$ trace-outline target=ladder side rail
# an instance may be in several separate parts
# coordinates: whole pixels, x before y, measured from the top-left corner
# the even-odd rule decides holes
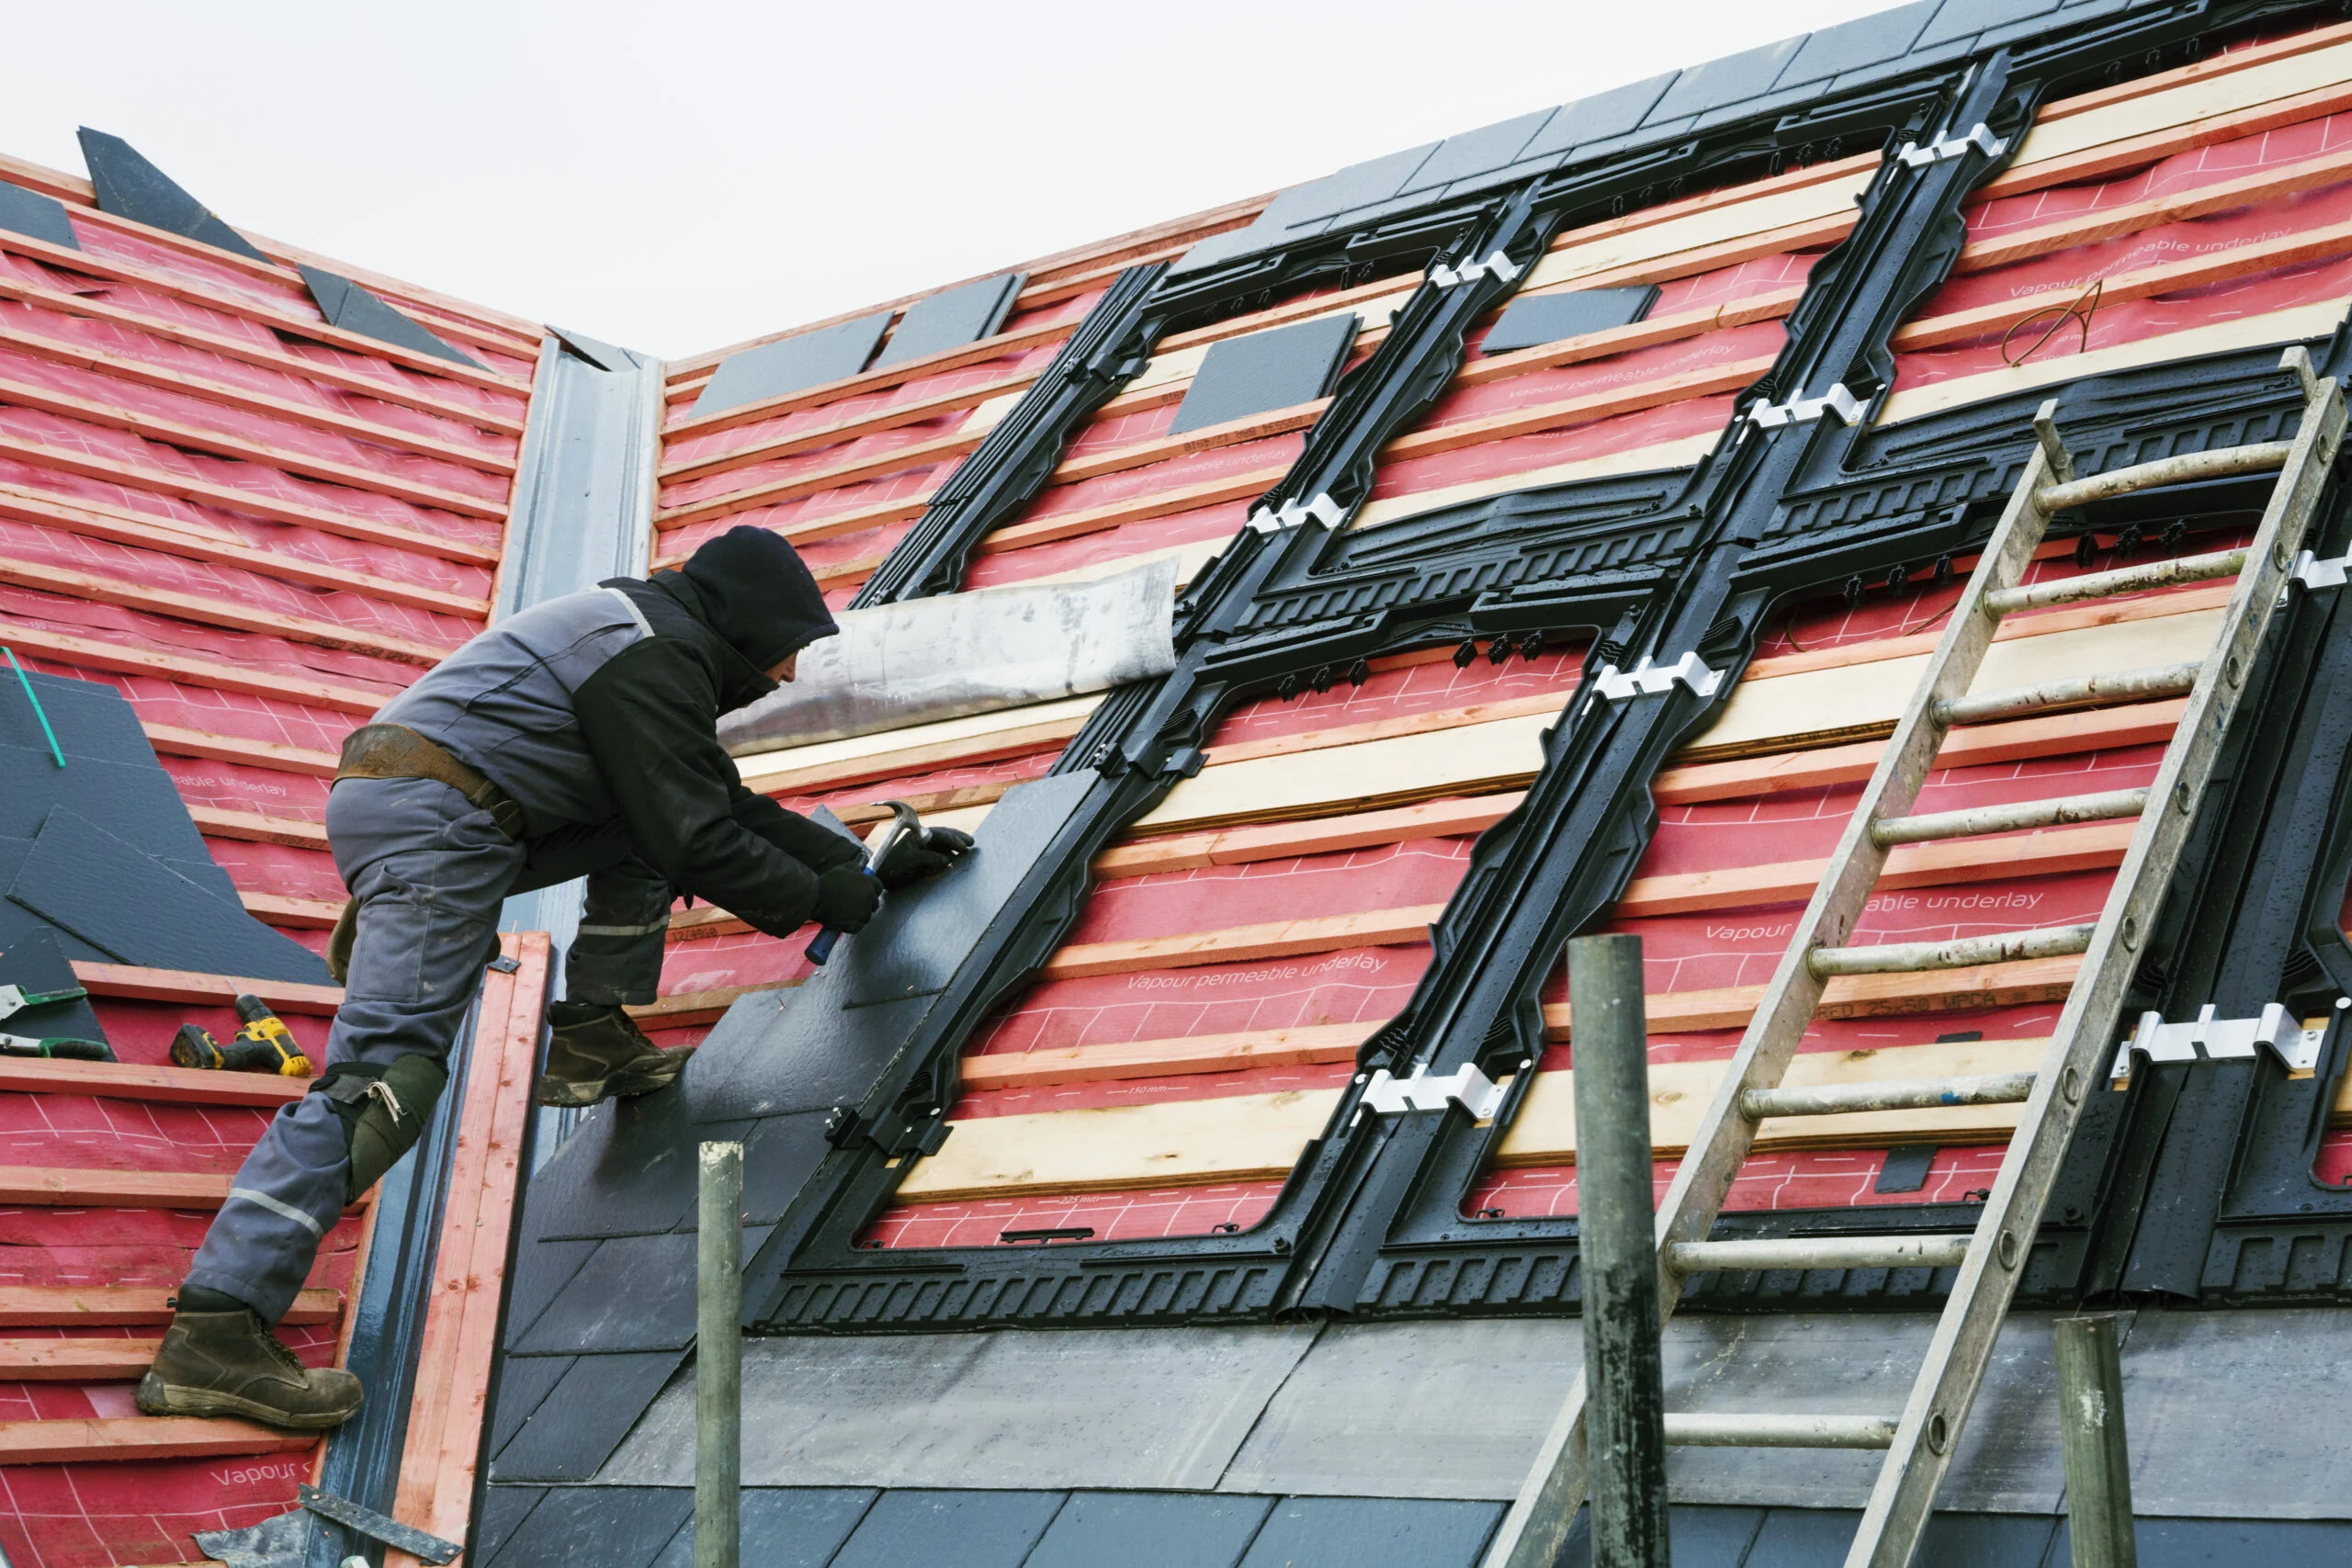
[[[1946,733],[1934,716],[1937,703],[1964,694],[1974,680],[1999,621],[1984,602],[1991,592],[2015,583],[2026,570],[2049,525],[2037,494],[2056,478],[2048,449],[2038,444],[1953,609],[1943,635],[1839,840],[1833,857],[1695,1134],[1658,1213],[1661,1323],[1676,1309],[1682,1278],[1668,1260],[1673,1244],[1705,1239],[1753,1143],[1757,1126],[1739,1109],[1742,1093],[1777,1088],[1826,983],[1807,962],[1815,946],[1842,940],[1861,915],[1889,851],[1874,842],[1869,828],[1880,815],[1902,815],[1915,801]],[[1486,1568],[1549,1568],[1586,1493],[1585,1382],[1579,1374],[1485,1558]]]
[[[2139,941],[2151,926],[2212,770],[2222,735],[2277,605],[2343,434],[2345,413],[2340,387],[2322,381],[2308,397],[2301,431],[2250,548],[2216,643],[2149,792],[2154,807],[2143,816],[2102,915],[1922,1366],[1845,1563],[1848,1568],[1907,1568],[2004,1320],[2087,1091],[2102,1080],[2124,991],[2135,969]]]

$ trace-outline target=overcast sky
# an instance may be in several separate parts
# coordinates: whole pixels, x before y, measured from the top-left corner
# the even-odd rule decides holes
[[[669,357],[695,353],[1321,175],[1351,163],[1884,7],[1884,0],[1163,0],[1156,5],[1046,0],[809,5],[412,0],[401,6],[80,0],[14,12],[8,86],[0,95],[0,152],[79,174],[78,124],[121,134],[232,224],[472,299]]]

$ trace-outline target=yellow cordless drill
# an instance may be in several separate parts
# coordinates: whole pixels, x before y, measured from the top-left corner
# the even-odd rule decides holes
[[[225,1045],[195,1023],[182,1025],[170,1048],[171,1061],[177,1066],[203,1069],[257,1072],[300,1077],[313,1076],[311,1063],[287,1025],[257,996],[241,995],[235,998],[235,1010],[243,1026]]]

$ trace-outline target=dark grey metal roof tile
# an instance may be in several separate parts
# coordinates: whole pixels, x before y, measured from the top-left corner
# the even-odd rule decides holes
[[[2060,8],[2060,0],[1948,0],[1916,42],[1924,49],[1951,39],[1967,38],[2018,21],[2045,16]]]
[[[514,1272],[508,1288],[506,1343],[515,1343],[594,1251],[598,1242],[590,1238],[555,1242],[535,1241],[527,1230],[518,1245]]]
[[[1818,1568],[1843,1560],[1860,1519],[1860,1511],[1774,1508],[1769,1512],[1749,1550],[1741,1568]]]
[[[1865,67],[1840,76],[1829,84],[1823,93],[1824,98],[1833,97],[1851,90],[1874,86],[1898,74],[1928,71],[1961,59],[1972,51],[1973,43],[1962,39],[1918,50],[1894,65],[1882,64]]]
[[[1686,68],[1649,112],[1643,128],[1665,124],[1685,115],[1701,114],[1741,103],[1768,92],[1810,38],[1807,33]]]
[[[741,1562],[752,1568],[826,1568],[845,1538],[858,1525],[876,1497],[875,1491],[860,1488],[746,1489],[741,1495],[740,1522]],[[693,1568],[695,1529],[690,1517],[656,1560],[653,1568]],[[903,1559],[893,1568],[922,1568],[930,1563],[962,1562],[961,1558],[952,1553]]]
[[[1354,164],[1283,194],[1291,199],[1278,218],[1294,228],[1311,219],[1328,216],[1386,199],[1405,189],[1427,158],[1440,147],[1440,142],[1431,142]]]
[[[593,1476],[664,1387],[684,1359],[684,1351],[667,1350],[635,1354],[583,1356],[572,1360],[559,1382],[497,1451],[491,1470],[499,1480],[578,1482]]]
[[[689,1231],[660,1235],[621,1236],[605,1240],[514,1347],[520,1351],[600,1353],[683,1349],[694,1337],[696,1236]],[[744,1257],[753,1257],[771,1226],[752,1226],[744,1231]]]
[[[1570,152],[1583,145],[1623,134],[1636,129],[1681,74],[1672,72],[1577,99],[1563,106],[1521,152],[1521,158],[1527,160]]]
[[[1518,162],[1524,148],[1562,110],[1554,107],[1446,138],[1402,187],[1404,193],[1425,191]]]
[[[1942,0],[1916,0],[1909,4],[1811,33],[1782,72],[1775,85],[1795,86],[1871,67],[1880,67],[1906,56]]]
[[[1267,1519],[1243,1559],[1241,1568],[1470,1568],[1503,1514],[1499,1503],[1342,1497],[1293,1497],[1281,1502]],[[1688,1568],[1679,1538],[1675,1540],[1677,1564]]]
[[[1082,1492],[1073,1494],[1026,1561],[1025,1568],[1100,1568],[1110,1563],[1124,1568],[1235,1568],[1271,1509],[1272,1499],[1199,1494]]]
[[[500,1549],[546,1494],[544,1486],[508,1486],[493,1484],[486,1489],[481,1508],[474,1522],[471,1557],[485,1565],[493,1562]]]
[[[680,1488],[560,1487],[550,1489],[510,1536],[492,1562],[493,1568],[647,1568],[691,1512],[692,1491]]]
[[[1354,315],[1340,314],[1226,339],[1211,344],[1170,426],[1170,435],[1309,401],[1328,392],[1355,337],[1358,322]]]
[[[571,1366],[574,1357],[502,1357],[494,1371],[495,1416],[488,1450],[494,1455],[540,1404]]]
[[[1065,1503],[1067,1494],[1057,1491],[909,1490],[883,1492],[831,1562],[831,1568],[908,1568],[911,1564],[953,1563],[958,1568],[1019,1568]]]
[[[887,310],[738,352],[721,361],[694,404],[695,413],[707,414],[825,384],[856,375],[865,367],[893,314]]]
[[[873,362],[876,368],[963,346],[987,337],[998,331],[1027,277],[1026,274],[1016,272],[977,281],[925,297],[907,308],[888,342]]]
[[[1930,1517],[1913,1562],[1913,1568],[2041,1568],[2059,1523],[2055,1517],[2017,1515],[1938,1513]]]

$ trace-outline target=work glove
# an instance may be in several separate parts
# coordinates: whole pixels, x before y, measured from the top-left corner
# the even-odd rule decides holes
[[[867,926],[881,903],[883,885],[857,863],[828,870],[819,874],[813,918],[822,926],[854,934]]]
[[[972,849],[975,841],[969,834],[951,828],[933,827],[898,836],[875,868],[875,874],[884,890],[893,893],[917,881],[940,874]]]

